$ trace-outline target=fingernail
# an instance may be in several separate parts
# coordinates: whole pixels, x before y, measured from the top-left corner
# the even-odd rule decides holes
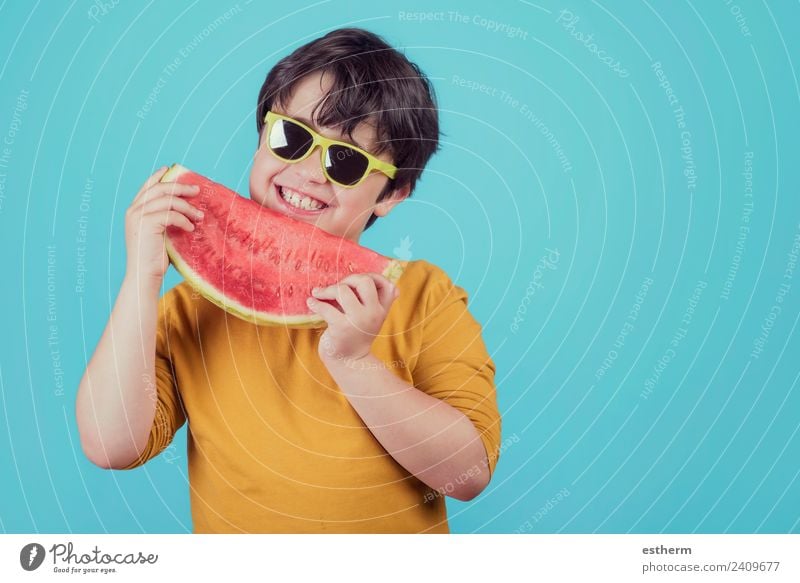
[[[315,299],[313,298],[307,298],[307,304],[309,305],[313,305],[315,301]]]
[[[317,287],[313,287],[315,288],[312,288],[311,292],[314,294],[318,293],[320,290],[321,289]]]
[[[198,210],[197,209],[196,214],[198,217],[202,217],[204,216],[204,212],[202,210]]]

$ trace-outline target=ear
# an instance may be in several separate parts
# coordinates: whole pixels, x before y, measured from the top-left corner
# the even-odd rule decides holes
[[[264,145],[264,136],[265,132],[263,128],[262,129],[262,130],[259,134],[257,147],[253,155],[253,161],[257,157],[261,149]]]
[[[388,197],[382,201],[376,204],[373,210],[374,214],[380,217],[384,217],[398,204],[410,195],[410,184],[405,185],[392,191]]]

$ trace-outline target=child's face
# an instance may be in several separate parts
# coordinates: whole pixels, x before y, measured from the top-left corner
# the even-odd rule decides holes
[[[408,194],[408,187],[396,190],[390,198],[376,204],[377,197],[389,180],[382,172],[373,172],[356,187],[345,188],[328,181],[321,168],[321,150],[318,146],[306,159],[296,163],[287,163],[274,156],[265,144],[266,134],[265,128],[262,133],[260,146],[255,155],[249,185],[251,198],[266,207],[299,220],[314,224],[329,233],[357,242],[372,212],[383,217]],[[272,107],[276,112],[302,121],[324,136],[354,144],[374,154],[377,133],[373,127],[364,123],[358,125],[351,137],[340,133],[337,129],[317,126],[311,119],[311,113],[325,95],[330,81],[316,72],[307,76],[298,82],[288,103]],[[306,210],[295,208],[280,196],[281,188],[295,191],[299,194],[308,196],[327,205],[323,210]],[[393,162],[386,152],[377,157],[388,162]]]

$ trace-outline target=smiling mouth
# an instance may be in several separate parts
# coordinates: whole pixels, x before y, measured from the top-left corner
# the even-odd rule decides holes
[[[296,213],[312,215],[320,213],[329,207],[329,205],[319,200],[284,186],[275,185],[277,195],[283,205],[292,211]]]

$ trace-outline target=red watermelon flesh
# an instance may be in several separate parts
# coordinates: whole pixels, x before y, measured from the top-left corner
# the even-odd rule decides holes
[[[385,257],[353,242],[330,234],[315,226],[275,212],[201,175],[175,163],[161,181],[200,185],[200,192],[187,200],[204,212],[203,218],[195,223],[194,232],[171,226],[166,230],[166,248],[171,262],[197,292],[230,313],[253,323],[309,327],[319,327],[326,323],[309,309],[306,303],[313,287],[322,287],[337,283],[350,274],[371,272],[382,274],[395,284],[404,270],[405,262]]]

